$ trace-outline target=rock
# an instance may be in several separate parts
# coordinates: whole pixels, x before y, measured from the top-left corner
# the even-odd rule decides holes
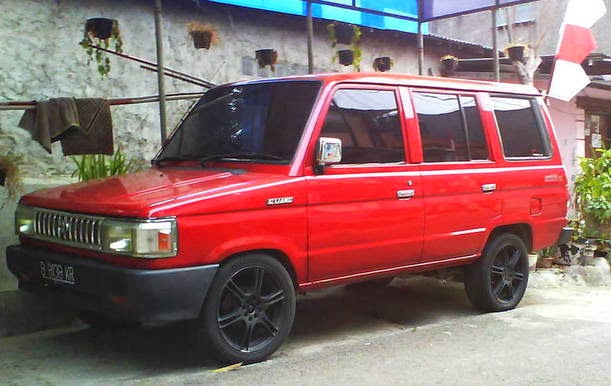
[[[611,285],[611,269],[609,264],[605,258],[596,258],[592,261],[592,265],[584,266],[571,266],[566,269],[566,274],[576,280],[582,279],[588,286],[607,286]]]

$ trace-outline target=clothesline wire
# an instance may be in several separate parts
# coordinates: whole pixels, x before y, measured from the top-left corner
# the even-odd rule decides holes
[[[107,99],[110,106],[122,105],[126,105],[158,102],[160,96],[156,95],[149,96],[128,98],[123,98]],[[0,102],[0,110],[28,110],[35,109],[38,101],[12,101],[10,102]],[[201,92],[196,93],[175,93],[166,95],[166,100],[186,100],[199,98],[205,93]]]

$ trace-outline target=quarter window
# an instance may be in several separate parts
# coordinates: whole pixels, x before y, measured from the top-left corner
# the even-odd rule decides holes
[[[342,164],[379,163],[392,163],[404,161],[404,149],[402,133],[394,90],[387,90],[340,89],[334,95],[323,126],[321,136],[339,138],[342,142]]]
[[[503,147],[504,154],[506,158],[518,158],[549,157],[551,154],[548,135],[543,129],[544,126],[538,108],[537,103],[534,99],[501,97],[492,97],[491,99]]]
[[[478,108],[474,97],[449,94],[426,93],[416,92],[413,97],[418,119],[422,143],[424,162],[448,162],[478,160],[488,160],[488,149]]]

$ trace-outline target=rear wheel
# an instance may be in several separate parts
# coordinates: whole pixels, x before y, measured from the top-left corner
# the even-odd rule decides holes
[[[503,311],[515,308],[521,300],[525,292],[528,280],[528,262],[527,251],[523,241],[517,236],[513,234],[501,234],[488,242],[480,259],[465,269],[465,289],[469,299],[474,306],[484,311]]]
[[[252,254],[232,260],[220,268],[210,289],[199,319],[200,332],[213,350],[213,354],[221,361],[231,363],[251,363],[264,360],[277,350],[288,335],[292,326],[295,310],[295,293],[292,281],[287,271],[281,263],[266,255]]]

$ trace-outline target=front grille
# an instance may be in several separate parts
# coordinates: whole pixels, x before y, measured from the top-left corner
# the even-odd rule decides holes
[[[48,210],[37,208],[34,226],[35,237],[52,242],[91,249],[101,249],[101,226],[103,218],[71,213]]]

